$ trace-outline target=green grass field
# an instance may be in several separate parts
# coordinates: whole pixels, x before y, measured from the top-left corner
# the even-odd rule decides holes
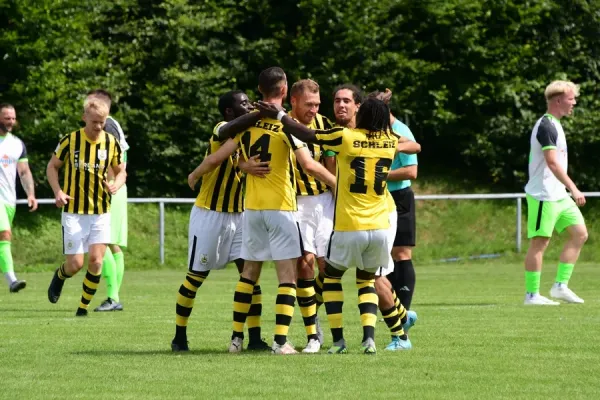
[[[408,352],[387,353],[383,350],[388,341],[385,323],[377,323],[377,356],[359,354],[361,334],[352,272],[345,277],[346,306],[344,311],[350,354],[333,356],[325,354],[288,356],[261,354],[229,355],[226,351],[230,337],[232,297],[237,275],[233,268],[213,273],[200,290],[189,325],[190,354],[172,354],[169,345],[173,335],[176,293],[186,270],[131,271],[126,273],[122,293],[125,311],[100,314],[91,312],[88,318],[74,318],[80,295],[82,275],[67,282],[61,300],[54,306],[47,301],[46,290],[52,273],[31,272],[20,275],[28,281],[28,288],[19,294],[0,293],[0,398],[97,399],[231,398],[316,399],[322,398],[487,399],[600,399],[600,343],[597,336],[600,323],[600,271],[596,265],[581,263],[576,268],[571,285],[587,304],[540,308],[523,306],[523,274],[521,264],[453,264],[417,265],[417,291],[413,307],[419,314],[419,321],[411,332],[414,349]],[[264,304],[263,335],[270,341],[274,326],[275,272],[266,267],[262,280]],[[300,314],[297,308],[289,339],[299,348],[306,342]],[[554,277],[555,267],[547,265],[542,284],[543,291],[547,292]],[[92,309],[106,297],[103,283],[92,304]],[[321,310],[321,319],[327,328],[325,312]],[[326,347],[332,343],[327,334]]]

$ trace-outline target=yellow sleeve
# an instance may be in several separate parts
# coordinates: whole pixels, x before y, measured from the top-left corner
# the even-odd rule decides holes
[[[222,126],[226,124],[226,121],[221,121],[215,125],[214,130],[213,128],[212,139],[213,139],[218,142],[222,142],[221,141],[219,138],[219,130]]]
[[[60,140],[58,145],[55,150],[54,153],[58,159],[64,162],[68,159],[68,157],[70,146],[70,138],[71,134],[65,136]]]
[[[284,132],[284,140],[286,143],[291,149],[293,151],[297,150],[301,148],[306,147],[306,144],[298,139],[292,135],[288,133]]]
[[[322,115],[323,124],[324,128],[323,129],[327,130],[332,129],[335,125],[327,117],[323,116]]]
[[[115,166],[119,165],[123,163],[123,153],[120,144],[115,140],[112,141],[114,149],[113,153],[112,151],[113,156],[111,160],[110,159],[110,164],[111,166]]]
[[[317,142],[324,150],[329,150],[335,153],[339,153],[342,146],[343,137],[345,128],[334,128],[326,130],[319,130],[315,131]]]
[[[238,146],[238,150],[239,149],[241,148],[242,154],[247,161],[249,158],[249,146],[251,133],[248,129],[247,131],[241,132],[236,135],[233,139],[233,140],[237,142]]]

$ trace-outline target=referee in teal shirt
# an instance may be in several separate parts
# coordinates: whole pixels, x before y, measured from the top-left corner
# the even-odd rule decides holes
[[[415,272],[412,260],[412,250],[415,245],[416,235],[415,197],[411,185],[411,180],[416,179],[418,163],[416,155],[408,155],[399,152],[393,161],[387,182],[387,187],[395,202],[398,217],[396,233],[392,251],[392,257],[394,261],[394,272],[387,276],[405,309],[410,309],[415,286]],[[414,137],[407,125],[393,117],[392,129],[396,135],[402,136],[414,141]]]

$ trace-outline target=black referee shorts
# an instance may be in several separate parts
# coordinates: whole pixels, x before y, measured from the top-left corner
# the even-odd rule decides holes
[[[392,196],[396,205],[397,214],[398,218],[397,223],[397,228],[393,247],[414,247],[416,243],[416,220],[415,199],[413,190],[410,187],[389,192]]]

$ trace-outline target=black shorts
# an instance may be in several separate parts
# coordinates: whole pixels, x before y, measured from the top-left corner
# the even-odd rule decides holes
[[[389,192],[392,196],[396,205],[398,219],[397,220],[397,228],[393,247],[414,247],[416,242],[416,220],[415,199],[413,190],[410,187]]]

